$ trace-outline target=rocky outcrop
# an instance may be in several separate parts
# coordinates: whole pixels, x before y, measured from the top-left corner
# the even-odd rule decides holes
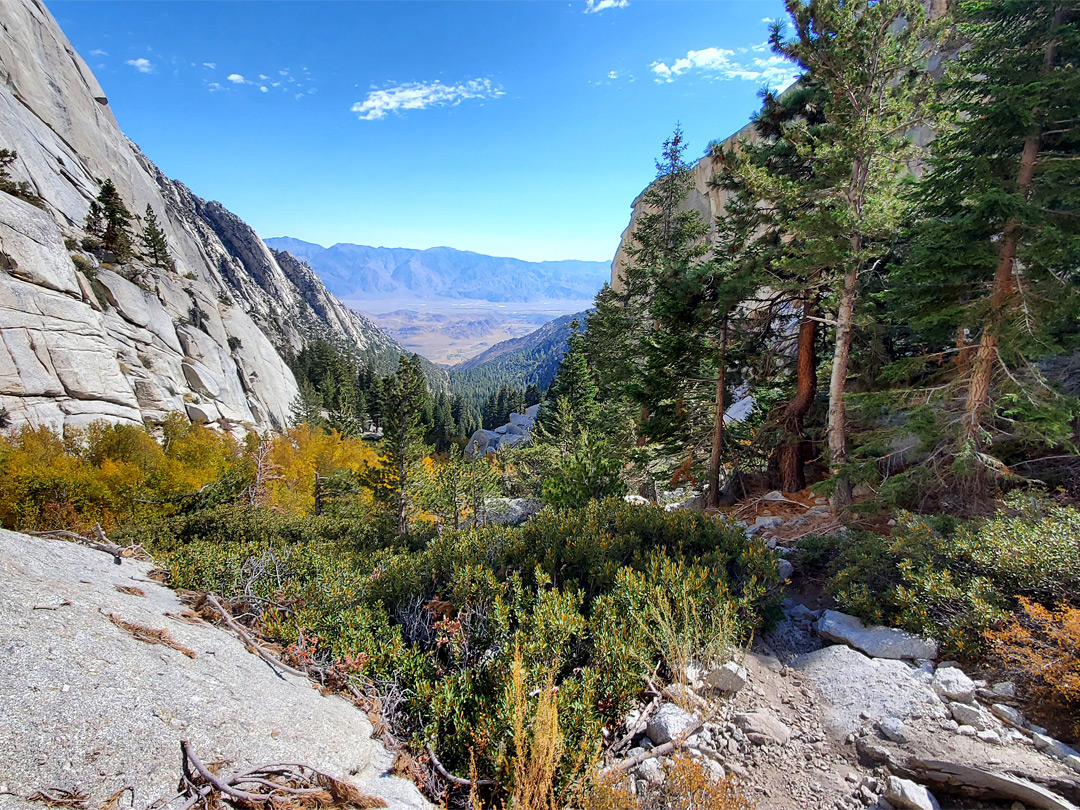
[[[173,410],[195,419],[260,429],[285,424],[298,386],[284,359],[314,337],[324,337],[388,372],[403,349],[373,325],[329,294],[310,268],[284,254],[273,254],[247,224],[215,202],[206,202],[163,174],[123,135],[95,78],[39,0],[6,0],[0,41],[0,146],[18,152],[11,177],[28,183],[41,200],[40,208],[0,192],[0,402],[14,421],[53,427],[80,426],[96,419],[134,422],[158,420]],[[89,205],[104,178],[111,178],[135,219],[135,231],[148,204],[155,211],[175,261],[175,270],[154,269],[137,261],[118,266],[78,250]]]
[[[0,531],[0,656],[0,699],[5,733],[0,735],[0,809],[38,807],[28,798],[46,787],[83,791],[94,808],[123,787],[132,790],[132,807],[158,806],[175,797],[180,776],[180,740],[188,740],[206,762],[226,760],[236,767],[272,762],[306,763],[385,799],[392,810],[427,810],[430,806],[409,781],[385,775],[393,757],[376,741],[368,715],[343,699],[321,695],[307,679],[275,670],[231,634],[197,619],[171,590],[149,579],[152,563],[117,558],[76,544]],[[155,632],[168,643],[153,643]]]
[[[482,429],[475,431],[465,448],[464,452],[467,457],[483,456],[489,453],[515,446],[528,440],[541,405],[537,404],[526,409],[524,414],[514,413],[510,414],[508,423],[492,430]]]

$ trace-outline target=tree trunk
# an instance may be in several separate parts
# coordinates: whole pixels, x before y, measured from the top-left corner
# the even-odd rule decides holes
[[[850,356],[850,350],[853,332],[854,309],[858,291],[859,264],[857,258],[846,273],[838,309],[835,346],[829,392],[829,405],[827,430],[830,470],[836,481],[836,488],[830,502],[834,513],[852,503],[852,488],[841,469],[848,460],[846,412],[844,399]],[[855,257],[859,255],[858,244],[860,240],[858,236],[853,239],[857,243]]]
[[[777,459],[782,491],[795,492],[805,488],[804,460],[801,449],[804,419],[811,407],[817,391],[816,356],[816,342],[818,321],[814,319],[817,313],[817,295],[808,293],[803,302],[803,315],[797,339],[797,373],[796,392],[785,408],[780,420],[780,427],[784,434],[781,443],[777,449]]]
[[[708,489],[705,507],[715,509],[719,507],[721,458],[723,443],[723,431],[725,411],[725,385],[726,353],[728,333],[728,320],[726,316],[723,321],[721,342],[718,363],[718,372],[716,385],[713,432],[709,468]]]
[[[990,298],[990,313],[983,331],[974,363],[963,420],[964,439],[974,442],[976,447],[981,445],[980,426],[989,402],[993,373],[998,360],[1000,330],[1005,310],[1013,296],[1016,288],[1014,274],[1019,236],[1017,219],[1010,219],[1004,227],[999,250],[999,261],[996,268]],[[1034,132],[1025,137],[1017,179],[1018,191],[1026,202],[1032,188],[1035,168],[1039,153],[1040,133]],[[1056,42],[1051,40],[1045,53],[1043,73],[1048,72],[1053,67],[1056,56]],[[1052,30],[1060,26],[1063,18],[1063,9],[1059,6],[1055,13]]]

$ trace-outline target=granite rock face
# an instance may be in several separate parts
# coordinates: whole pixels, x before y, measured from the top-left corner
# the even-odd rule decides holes
[[[249,226],[216,202],[206,202],[160,172],[121,131],[97,80],[38,0],[5,0],[0,37],[0,125],[5,147],[17,152],[11,179],[28,182],[41,201],[40,208],[0,192],[0,402],[15,424],[80,427],[97,419],[125,422],[156,421],[172,410],[229,428],[265,429],[286,424],[298,386],[283,358],[315,338],[328,339],[388,372],[403,349],[373,324],[331,296],[310,268],[288,255],[272,253]],[[112,179],[133,217],[133,231],[138,234],[147,204],[155,211],[176,265],[175,271],[151,267],[138,261],[104,267],[105,257],[79,250],[88,207],[105,178]]]
[[[0,657],[0,695],[5,733],[0,736],[0,809],[39,807],[25,798],[47,784],[86,791],[92,807],[99,807],[110,794],[127,785],[134,791],[134,807],[145,807],[175,797],[180,773],[179,741],[186,738],[206,761],[229,760],[237,766],[274,762],[304,762],[346,780],[385,799],[392,810],[426,810],[430,807],[410,781],[385,775],[393,758],[374,737],[367,714],[339,697],[321,695],[307,679],[277,672],[230,633],[201,621],[181,618],[186,608],[173,591],[147,578],[153,564],[125,558],[118,566],[111,555],[71,543],[0,530]],[[166,632],[180,649],[139,640],[111,619]]]

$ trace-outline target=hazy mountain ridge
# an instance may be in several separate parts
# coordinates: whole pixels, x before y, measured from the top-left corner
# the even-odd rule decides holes
[[[271,248],[287,251],[311,265],[331,292],[345,301],[361,298],[474,299],[496,302],[591,299],[610,277],[610,263],[579,260],[532,262],[506,257],[498,257],[446,247],[419,249],[375,247],[340,242],[328,248],[291,237],[272,237],[264,240]]]
[[[575,320],[584,327],[587,311],[556,318],[527,335],[498,343],[475,357],[454,366],[449,370],[451,390],[465,397],[482,398],[506,383],[523,389],[530,384],[535,384],[542,390],[547,388],[554,376],[565,351],[571,332],[571,325]]]

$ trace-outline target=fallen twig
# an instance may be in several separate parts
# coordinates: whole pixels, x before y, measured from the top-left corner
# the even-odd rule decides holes
[[[453,784],[464,787],[483,786],[490,786],[495,784],[493,780],[483,779],[471,780],[456,776],[448,771],[441,763],[436,756],[432,748],[428,745],[425,749],[434,768],[442,777]]]
[[[609,749],[609,755],[613,755],[617,753],[635,737],[641,730],[645,728],[648,718],[651,714],[660,704],[661,700],[661,696],[657,694],[646,707],[632,727],[628,729],[627,733]]]
[[[125,620],[111,613],[106,614],[114,624],[129,633],[138,640],[148,643],[163,645],[180,652],[193,660],[197,656],[194,651],[182,645],[173,638],[167,629],[155,629]]]
[[[73,604],[71,600],[65,600],[55,605],[37,605],[33,606],[32,610],[57,610],[61,607],[66,606],[70,606]]]
[[[700,718],[680,737],[642,753],[603,768],[598,774],[602,776],[610,773],[629,770],[647,760],[666,755],[681,747],[685,747],[687,740],[700,730],[704,724],[705,720]]]
[[[305,678],[309,677],[308,673],[300,671],[288,666],[272,655],[261,646],[254,639],[242,626],[238,624],[212,593],[206,593],[206,602],[221,616],[226,625],[236,633],[246,645],[272,666],[276,667],[289,674]]]

